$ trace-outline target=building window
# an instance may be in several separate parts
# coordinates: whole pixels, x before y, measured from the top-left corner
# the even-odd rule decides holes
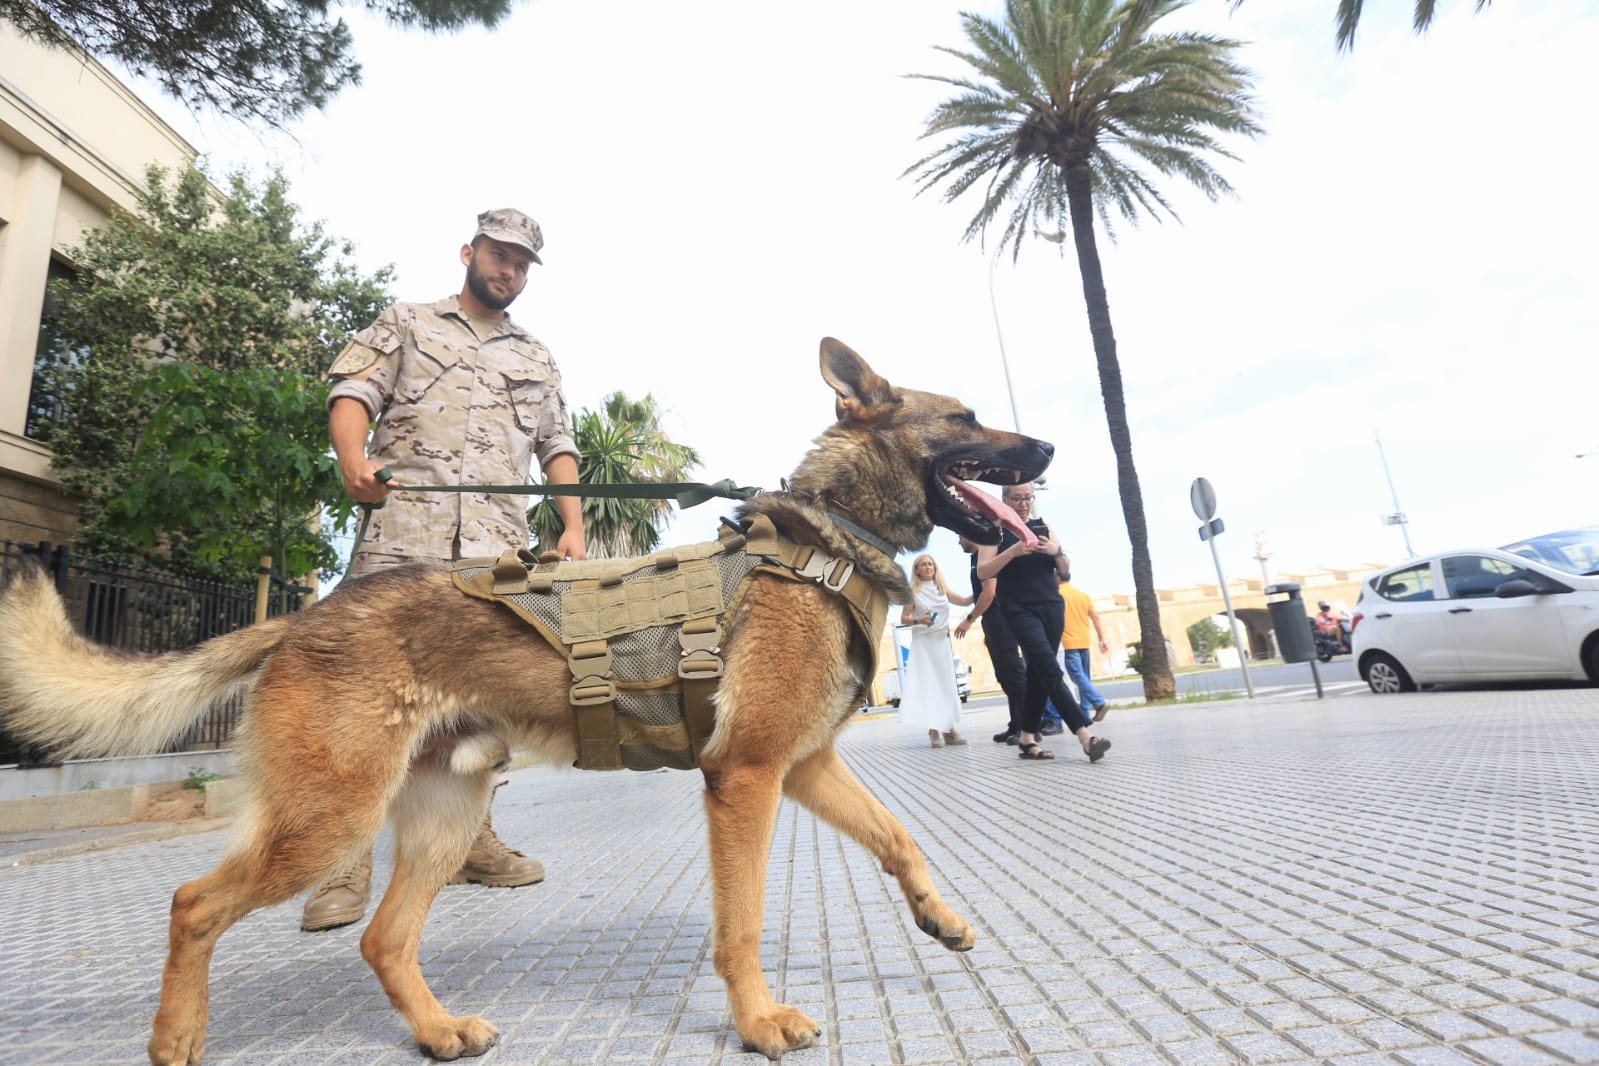
[[[60,307],[47,286],[40,317],[40,327],[34,362],[24,433],[28,438],[39,438],[46,426],[59,421],[62,416],[63,398],[59,392],[60,385],[53,372],[62,365],[71,365],[81,360],[87,351],[65,349],[52,335],[51,324],[59,317]],[[71,267],[52,258],[48,270],[49,284],[74,277],[75,273]]]

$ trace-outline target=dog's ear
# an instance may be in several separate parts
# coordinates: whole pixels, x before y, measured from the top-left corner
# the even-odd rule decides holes
[[[835,391],[835,413],[840,422],[848,418],[860,421],[873,421],[898,404],[900,398],[889,383],[873,371],[859,355],[842,342],[830,337],[823,337],[820,347],[821,376]]]

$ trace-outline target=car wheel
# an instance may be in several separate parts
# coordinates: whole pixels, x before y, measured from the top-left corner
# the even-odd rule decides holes
[[[901,700],[897,697],[890,700],[889,702],[892,707],[896,708],[900,707]]]
[[[1584,650],[1584,657],[1583,662],[1589,681],[1599,685],[1599,636],[1590,638],[1588,645]]]
[[[1378,694],[1388,694],[1415,691],[1416,687],[1414,682],[1398,661],[1385,653],[1373,652],[1365,665],[1365,677],[1372,692]]]

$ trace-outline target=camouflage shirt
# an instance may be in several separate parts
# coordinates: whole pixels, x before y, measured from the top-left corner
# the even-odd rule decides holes
[[[534,457],[542,466],[560,454],[576,454],[557,367],[545,346],[507,318],[492,328],[476,323],[487,334],[481,340],[454,296],[433,304],[395,304],[352,340],[331,368],[329,406],[341,396],[357,399],[376,423],[366,455],[392,470],[397,485],[526,484]],[[375,510],[361,550],[398,556],[439,559],[492,555],[529,543],[526,495],[395,492],[383,508]]]

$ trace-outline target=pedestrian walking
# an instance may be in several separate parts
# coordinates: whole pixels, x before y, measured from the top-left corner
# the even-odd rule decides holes
[[[992,738],[997,743],[1017,744],[1022,722],[1026,682],[1025,669],[1020,650],[997,604],[997,582],[995,578],[980,579],[976,573],[979,545],[962,536],[959,545],[969,554],[971,590],[975,605],[955,629],[956,638],[964,637],[975,622],[981,624],[985,648],[989,656],[995,678],[1006,698],[1008,714],[1007,727]]]
[[[1108,702],[1091,680],[1090,628],[1097,639],[1097,647],[1103,657],[1109,650],[1101,620],[1089,596],[1071,583],[1069,574],[1059,586],[1064,608],[1064,626],[1059,661],[1076,692],[1079,703],[1085,712],[1092,712],[1092,722],[1103,721],[1108,712]],[[1047,736],[1062,732],[1062,718],[1051,701],[1047,705],[1042,732]]]
[[[1035,489],[1030,482],[1005,488],[1004,499],[1037,536],[1037,543],[1030,548],[1011,531],[1005,530],[998,545],[980,547],[976,571],[981,579],[997,578],[997,599],[1021,650],[1026,667],[1024,715],[1018,740],[1021,759],[1052,760],[1055,754],[1038,743],[1045,703],[1053,700],[1091,763],[1102,759],[1111,746],[1109,740],[1092,734],[1089,721],[1065,684],[1063,670],[1056,658],[1064,625],[1064,606],[1058,585],[1070,573],[1070,561],[1047,525],[1031,517]]]
[[[901,617],[902,624],[914,625],[901,700],[901,720],[909,726],[926,729],[933,747],[964,745],[968,742],[958,732],[961,706],[955,683],[953,652],[949,631],[950,604],[972,606],[973,598],[950,592],[935,560],[928,553],[917,557],[912,566],[912,601],[904,606]]]

